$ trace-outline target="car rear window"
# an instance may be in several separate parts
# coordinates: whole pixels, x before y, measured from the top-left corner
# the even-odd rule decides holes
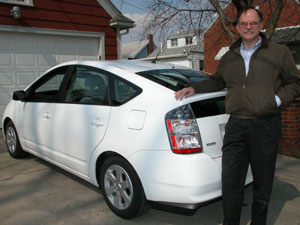
[[[137,73],[137,74],[153,81],[161,85],[171,89],[175,91],[177,91],[185,87],[190,86],[190,84],[194,82],[198,82],[209,78],[208,75],[202,72],[190,69],[162,69],[160,70],[155,70],[145,71]]]
[[[191,106],[193,111],[196,118],[199,118],[213,116],[224,114],[225,114],[225,97],[219,97],[217,98],[213,98],[191,103]]]

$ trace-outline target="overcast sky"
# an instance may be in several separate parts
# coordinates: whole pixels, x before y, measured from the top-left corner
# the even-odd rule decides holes
[[[129,18],[135,22],[136,26],[135,28],[130,29],[129,34],[123,35],[122,38],[122,42],[126,43],[129,42],[137,41],[141,40],[143,32],[143,26],[142,24],[147,14],[147,8],[146,10],[148,0],[112,0],[112,3],[121,11],[123,15]]]

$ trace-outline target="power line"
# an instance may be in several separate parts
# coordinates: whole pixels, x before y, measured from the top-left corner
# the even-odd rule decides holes
[[[143,11],[145,11],[145,9],[132,4],[127,2],[123,0],[118,0],[122,3],[121,4],[120,12],[122,8],[123,3],[124,4],[125,4],[140,10]]]

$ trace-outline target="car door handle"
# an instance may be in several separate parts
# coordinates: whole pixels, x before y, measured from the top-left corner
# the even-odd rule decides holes
[[[51,117],[50,113],[47,112],[43,114],[43,118],[47,119],[51,119]]]
[[[93,126],[97,127],[104,126],[104,123],[101,118],[96,118],[90,121],[90,125]]]

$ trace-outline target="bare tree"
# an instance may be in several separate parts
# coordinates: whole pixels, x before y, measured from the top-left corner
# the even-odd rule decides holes
[[[224,9],[226,4],[233,3],[237,11],[245,6],[254,4],[254,2],[259,3],[269,4],[271,14],[266,24],[266,35],[268,39],[272,38],[275,29],[280,16],[281,11],[284,5],[287,0],[261,0],[257,1],[251,0],[175,0],[152,0],[148,7],[150,12],[145,24],[144,34],[151,33],[159,33],[161,40],[169,36],[172,32],[176,31],[197,30],[201,32],[209,26],[217,16],[220,18],[221,25],[228,38],[233,42],[236,40],[237,36],[234,29],[233,29],[235,21],[234,15],[227,15]]]

